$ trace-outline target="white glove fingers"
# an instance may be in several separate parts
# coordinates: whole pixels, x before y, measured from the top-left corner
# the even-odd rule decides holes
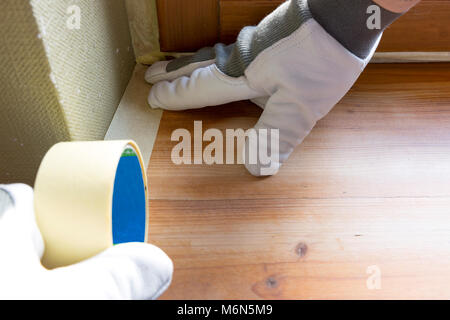
[[[145,80],[149,83],[154,84],[161,81],[172,81],[180,77],[185,76],[189,76],[197,69],[201,68],[206,67],[215,63],[215,59],[204,61],[189,64],[181,68],[171,72],[167,72],[167,66],[172,61],[165,61],[157,62],[150,66],[146,72],[145,76]]]
[[[115,246],[92,258],[75,265],[54,270],[49,272],[47,281],[57,296],[58,292],[65,292],[63,296],[49,297],[50,298],[73,299],[156,299],[169,287],[172,278],[173,264],[169,257],[160,249],[152,245],[139,243],[129,243]]]
[[[12,196],[5,190],[0,188],[0,217],[6,213],[6,211],[13,207],[14,203]]]
[[[182,77],[170,82],[166,81],[157,83],[151,90],[148,99],[149,105],[153,108],[162,108],[168,110],[182,110],[200,108],[210,106],[220,105],[236,101],[256,98],[266,95],[262,92],[251,88],[245,76],[237,78],[230,77],[219,71],[215,64],[211,66],[195,70],[190,77]]]
[[[250,173],[255,176],[262,176],[273,175],[277,173],[283,162],[287,160],[294,149],[311,131],[319,117],[315,114],[313,110],[307,106],[302,105],[299,101],[295,99],[295,94],[286,90],[279,90],[273,95],[268,100],[263,113],[255,126],[258,137],[258,141],[252,145],[247,138],[245,147],[246,157],[245,166]],[[253,151],[257,156],[257,162],[251,162],[248,155],[250,150],[257,148],[257,151]],[[261,163],[261,152],[271,160],[269,164]],[[259,133],[263,130],[262,135]],[[271,140],[276,139],[277,141]]]
[[[0,216],[0,230],[1,228],[0,242],[10,246],[10,249],[14,251],[21,250],[27,250],[21,255],[34,262],[38,263],[44,252],[44,242],[38,227],[34,213],[33,189],[30,186],[22,184],[13,184],[11,185],[0,185],[0,189],[5,192],[10,196],[12,203],[11,207],[6,209]]]

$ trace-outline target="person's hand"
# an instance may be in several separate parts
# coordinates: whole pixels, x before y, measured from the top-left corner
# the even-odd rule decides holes
[[[204,48],[194,55],[180,58],[172,61],[157,62],[148,69],[145,77],[147,82],[154,84],[147,99],[151,108],[162,108],[168,110],[183,110],[224,104],[239,100],[250,99],[265,110],[255,126],[256,131],[279,129],[279,150],[267,141],[259,141],[259,149],[269,148],[267,155],[279,151],[279,161],[274,161],[270,164],[271,170],[261,170],[266,167],[258,161],[252,164],[246,156],[245,164],[250,173],[257,176],[275,174],[283,162],[285,162],[296,146],[304,140],[319,119],[326,115],[351,87],[365,67],[376,49],[379,39],[373,47],[370,55],[365,59],[359,58],[349,51],[328,33],[312,16],[305,1],[293,0],[284,3],[256,27],[247,27],[242,30],[235,44],[228,46],[218,44],[213,48]],[[248,138],[245,147],[248,153]]]
[[[119,244],[90,259],[74,265],[49,271],[41,265],[40,260],[45,250],[43,241],[35,219],[33,207],[33,189],[25,185],[17,184],[15,185],[0,185],[0,299],[156,299],[167,289],[171,281],[173,269],[173,264],[167,255],[161,250],[153,245],[139,243]]]

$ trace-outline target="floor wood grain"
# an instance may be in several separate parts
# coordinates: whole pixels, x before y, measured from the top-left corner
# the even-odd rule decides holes
[[[178,128],[193,129],[193,120],[203,120],[203,128],[250,128],[256,121],[261,111],[249,102],[239,102],[223,106],[183,112],[164,112],[148,171],[150,191],[150,241],[165,250],[175,262],[174,283],[164,295],[164,299],[333,299],[450,298],[450,151],[450,64],[407,64],[403,65],[370,65],[346,97],[321,121],[305,141],[295,152],[277,176],[261,179],[250,176],[241,165],[173,165],[170,158],[171,150],[177,143],[169,141],[172,131]],[[367,282],[373,268],[381,272],[381,289],[368,289]]]

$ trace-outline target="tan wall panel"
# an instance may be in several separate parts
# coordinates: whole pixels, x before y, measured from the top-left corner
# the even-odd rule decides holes
[[[0,28],[2,32],[0,38],[0,183],[15,182],[21,182],[32,183],[39,164],[46,151],[56,142],[69,139],[69,133],[65,123],[65,118],[59,103],[57,93],[49,76],[51,71],[42,41],[38,37],[39,31],[28,1],[5,0],[0,2]]]
[[[132,40],[137,62],[140,63],[151,64],[153,61],[153,55],[160,51],[159,38],[159,33],[157,12],[155,0],[126,0],[126,4]]]
[[[66,11],[74,2],[70,0],[32,0],[33,8],[42,36],[52,72],[52,78],[58,91],[60,102],[63,109],[70,135],[73,140],[82,140],[103,139],[111,121],[134,68],[134,56],[124,0],[80,0],[76,2],[80,9],[81,17],[80,30],[71,30],[67,28],[66,23],[69,16]]]
[[[124,0],[80,0],[76,1],[62,0],[55,1],[49,0],[1,0],[0,5],[0,27],[2,31],[0,38],[0,183],[21,182],[32,184],[40,162],[46,152],[54,143],[64,140],[95,140],[103,138],[109,126],[135,65]],[[81,16],[80,29],[68,29],[66,23],[70,15],[67,10],[73,4],[79,5]]]

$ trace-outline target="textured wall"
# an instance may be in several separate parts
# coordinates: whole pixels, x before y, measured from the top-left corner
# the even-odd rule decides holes
[[[32,184],[39,164],[44,154],[54,143],[64,140],[88,140],[103,139],[131,75],[135,63],[124,0],[1,0],[0,5],[0,27],[2,31],[0,35],[0,183],[19,181]],[[80,29],[69,29],[66,23],[73,13],[67,10],[72,5],[76,5],[80,10]]]
[[[126,4],[132,40],[136,57],[138,63],[150,64],[163,57],[158,54],[160,52],[159,39],[159,32],[157,10],[155,0],[126,0]]]

